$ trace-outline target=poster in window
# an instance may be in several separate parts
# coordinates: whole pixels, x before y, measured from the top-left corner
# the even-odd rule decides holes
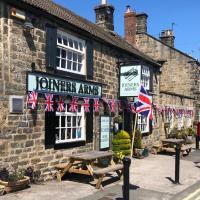
[[[141,65],[132,65],[130,66],[121,66],[120,69],[120,97],[131,97],[138,96],[139,87],[141,83]]]
[[[100,150],[107,149],[109,149],[110,145],[110,117],[108,116],[101,116],[100,121]]]

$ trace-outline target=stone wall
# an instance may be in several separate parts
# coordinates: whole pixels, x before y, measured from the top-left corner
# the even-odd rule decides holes
[[[67,161],[69,155],[81,152],[99,148],[99,116],[95,115],[93,123],[94,124],[94,144],[90,143],[80,147],[59,150],[49,149],[45,149],[44,141],[45,131],[45,123],[44,98],[39,97],[38,107],[37,111],[32,111],[24,107],[24,114],[13,114],[9,112],[9,95],[19,95],[24,97],[24,103],[26,103],[26,73],[32,70],[32,63],[35,63],[35,70],[39,71],[46,72],[45,47],[45,23],[50,23],[47,19],[31,14],[37,22],[34,26],[30,33],[24,32],[23,27],[24,21],[12,17],[8,14],[10,7],[4,3],[0,2],[0,50],[0,91],[2,95],[0,95],[0,167],[5,166],[21,167],[34,166],[35,169],[40,169],[44,175],[49,173],[56,164]],[[116,48],[111,47],[99,42],[94,42],[94,81],[104,84],[102,94],[109,99],[113,98],[117,99],[118,95],[118,80],[119,70],[117,64],[120,56],[126,60],[131,60],[132,56],[128,55]],[[153,97],[159,102],[159,74],[154,75],[154,93],[157,94]],[[156,127],[152,134],[146,137],[146,144],[152,144],[154,140],[158,140],[158,132]],[[100,114],[103,114],[103,109]]]
[[[195,80],[199,79],[194,77],[198,70],[197,64],[192,63],[192,58],[181,52],[164,44],[157,39],[147,34],[137,34],[137,47],[146,54],[156,60],[160,61],[164,63],[161,69],[160,82],[160,101],[156,103],[160,106],[172,105],[178,107],[189,107],[195,111],[195,99],[197,99],[197,96],[194,91],[198,90],[197,84],[195,84]],[[163,138],[165,137],[166,133],[164,129],[164,121],[165,120],[161,119],[160,124],[160,137]]]

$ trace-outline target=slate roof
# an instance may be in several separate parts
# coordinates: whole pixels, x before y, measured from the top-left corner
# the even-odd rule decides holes
[[[49,14],[67,22],[87,32],[100,39],[101,39],[107,43],[126,51],[135,55],[136,57],[141,58],[157,66],[160,66],[157,62],[146,55],[137,49],[135,48],[127,42],[121,37],[115,33],[113,33],[109,31],[107,31],[93,23],[79,16],[70,10],[59,5],[50,0],[19,0],[37,8]]]

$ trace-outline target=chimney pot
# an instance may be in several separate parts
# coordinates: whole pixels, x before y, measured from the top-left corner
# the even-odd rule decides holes
[[[107,4],[107,0],[101,0],[101,5]]]
[[[173,30],[169,29],[167,30],[165,30],[161,31],[161,33],[160,38],[162,42],[169,46],[174,47],[174,40],[175,38],[173,34]]]

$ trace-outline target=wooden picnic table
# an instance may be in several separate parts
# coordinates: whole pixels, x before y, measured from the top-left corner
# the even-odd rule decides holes
[[[105,174],[112,171],[116,171],[119,177],[122,175],[123,164],[115,164],[115,163],[112,158],[113,158],[113,152],[111,151],[89,151],[91,152],[87,152],[76,154],[69,156],[69,162],[65,164],[61,164],[56,166],[56,168],[60,170],[57,174],[57,178],[60,182],[62,178],[66,173],[76,173],[80,174],[89,175],[93,177],[94,179],[98,179],[96,186],[96,188],[100,188],[101,187],[101,183]],[[107,158],[109,161],[109,165],[106,167],[99,168],[97,167],[101,158]]]

